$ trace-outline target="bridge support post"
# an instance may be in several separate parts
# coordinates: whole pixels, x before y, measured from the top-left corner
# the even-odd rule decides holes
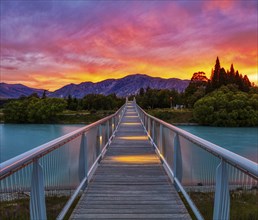
[[[102,134],[102,125],[99,125],[98,130],[98,142],[96,152],[96,157],[98,157],[102,150],[102,137],[103,139]]]
[[[215,196],[214,206],[213,219],[216,220],[221,219],[225,219],[225,220],[229,219],[230,209],[230,197],[228,183],[228,175],[226,163],[222,158],[221,161],[217,168],[216,169],[216,177]]]
[[[173,159],[174,163],[173,165],[174,167],[174,178],[176,178],[181,184],[182,178],[182,161],[181,150],[179,138],[178,134],[176,133],[174,137],[174,161]],[[177,190],[180,191],[178,186],[176,185]]]
[[[114,117],[112,117],[112,123],[111,121],[112,125],[111,124],[112,128],[111,127],[112,131],[112,135],[113,134],[115,126],[114,122],[115,124],[114,119]]]
[[[147,130],[149,135],[151,135],[151,130],[150,132],[151,128],[150,130],[151,126],[151,120],[152,119],[148,118],[148,125]]]
[[[152,124],[152,140],[154,144],[155,142],[155,122],[153,119]]]
[[[163,126],[164,125],[160,124],[159,139],[159,149],[161,154],[163,154]]]
[[[107,136],[106,134],[107,138],[108,146],[110,145],[110,126],[109,119],[106,124],[107,130]]]
[[[33,164],[32,178],[31,182],[31,186],[30,205],[30,219],[34,220],[35,219],[47,219],[46,214],[45,196],[44,189],[44,176],[42,167],[39,162],[38,159],[36,159]]]
[[[80,183],[86,176],[87,178],[88,172],[88,159],[87,154],[88,156],[87,136],[84,132],[81,137],[80,151],[79,160],[79,168],[80,174],[79,172],[80,178]],[[86,184],[87,186],[87,181]]]

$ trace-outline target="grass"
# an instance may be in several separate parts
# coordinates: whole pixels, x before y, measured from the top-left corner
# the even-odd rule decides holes
[[[62,113],[58,114],[56,118],[56,123],[65,124],[81,124],[81,123],[85,124],[89,124],[96,121],[101,119],[105,117],[114,113],[116,112],[111,110],[107,111],[103,110],[94,112],[84,111],[67,111],[67,110]]]
[[[237,190],[230,193],[230,219],[239,220],[258,220],[258,195],[257,191],[241,191]],[[189,193],[189,194],[194,203],[204,218],[208,220],[213,218],[214,193],[193,192]],[[187,209],[188,209],[190,216],[194,219],[196,219],[188,204],[186,202],[184,198],[183,201],[185,204]],[[181,197],[182,199],[182,194]]]
[[[193,119],[193,114],[191,109],[183,109],[179,110],[175,109],[171,109],[165,108],[167,109],[157,109],[147,110],[147,112],[155,117],[156,117],[169,123],[187,123],[187,124],[191,123],[195,123],[195,121]]]
[[[20,199],[16,199],[16,200],[0,202],[0,212],[1,220],[25,220],[30,219],[29,202],[29,198],[24,198]],[[56,219],[56,218],[61,211],[67,201],[68,201],[69,197],[67,196],[48,196],[46,198],[47,220],[52,220]],[[72,205],[64,219],[69,219],[70,216],[72,212],[80,198],[79,196]]]

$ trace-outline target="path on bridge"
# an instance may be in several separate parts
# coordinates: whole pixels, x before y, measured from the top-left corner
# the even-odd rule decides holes
[[[166,173],[158,157],[150,143],[134,107],[132,103],[128,102],[127,109],[116,134],[104,157],[99,165],[88,186],[72,214],[70,219],[163,219],[191,219],[178,194]]]

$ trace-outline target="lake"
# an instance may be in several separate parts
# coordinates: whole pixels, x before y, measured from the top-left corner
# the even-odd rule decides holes
[[[0,124],[0,163],[18,155],[56,138],[66,134],[79,128],[85,125],[71,125],[49,124]]]
[[[43,124],[0,124],[0,162],[2,162],[20,154],[40,145],[77,129],[85,125],[77,125]],[[177,126],[189,132],[227,149],[252,160],[258,163],[258,127],[250,128],[230,128],[216,127],[194,126]]]
[[[191,133],[195,135],[211,142],[222,147],[242,156],[247,158],[253,161],[258,162],[258,127],[232,127],[234,128],[228,127],[219,127],[199,126],[176,126]]]

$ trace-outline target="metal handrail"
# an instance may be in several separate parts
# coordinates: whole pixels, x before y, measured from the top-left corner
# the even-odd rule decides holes
[[[182,159],[181,148],[186,149],[180,140],[186,140],[203,150],[217,158],[219,158],[219,165],[217,163],[214,178],[214,193],[213,220],[222,219],[228,220],[230,213],[230,199],[229,178],[227,164],[228,164],[250,177],[254,179],[254,188],[257,188],[258,178],[258,164],[250,160],[232,152],[183,130],[165,122],[145,112],[141,107],[137,105],[134,99],[134,103],[146,133],[160,158],[167,173],[176,187],[182,194],[198,220],[203,220],[203,217],[189,195],[186,188],[183,186],[182,177],[183,172],[182,167]],[[163,133],[164,127],[174,133],[174,137],[171,138],[170,146],[173,147],[173,154],[166,155],[163,151]],[[159,132],[157,138],[155,128],[157,124],[159,128]],[[168,163],[167,159],[172,160],[173,165]]]
[[[248,159],[230,151],[210,142],[194,135],[186,131],[161,120],[145,112],[140,106],[136,104],[139,109],[148,117],[168,128],[174,131],[188,140],[193,143],[199,146],[207,151],[224,160],[231,164],[231,165],[252,176],[253,178],[258,179],[258,164]]]
[[[28,165],[33,164],[33,169],[31,174],[30,195],[30,219],[47,219],[45,201],[45,185],[43,169],[39,159],[42,158],[58,148],[63,149],[62,147],[76,138],[81,137],[80,149],[82,150],[80,153],[81,160],[84,165],[82,165],[83,173],[82,172],[83,177],[80,181],[75,190],[56,219],[63,219],[69,209],[77,196],[78,196],[82,189],[86,187],[97,167],[99,162],[105,153],[107,148],[110,144],[117,130],[127,106],[128,100],[126,100],[126,103],[115,113],[91,124],[58,138],[15,157],[8,160],[0,164],[0,180],[4,181],[9,178],[12,178],[14,173],[20,170],[26,169]],[[87,151],[87,133],[96,128],[98,129],[97,139],[99,140],[94,148],[100,150],[100,152],[96,151],[96,156],[88,168],[88,155],[84,153]],[[102,124],[107,124],[108,126],[104,136],[107,135],[107,139],[102,143],[103,134],[102,129]],[[109,127],[109,121],[112,120],[111,134]],[[99,142],[100,146],[97,146]],[[103,148],[97,148],[101,146]]]
[[[26,152],[8,160],[0,164],[0,180],[5,178],[11,174],[28,165],[33,162],[33,161],[42,157],[52,151],[64,145],[79,136],[93,128],[101,124],[102,124],[115,116],[125,107],[125,103],[117,112],[111,115],[97,121],[91,124],[62,136],[51,141]]]

